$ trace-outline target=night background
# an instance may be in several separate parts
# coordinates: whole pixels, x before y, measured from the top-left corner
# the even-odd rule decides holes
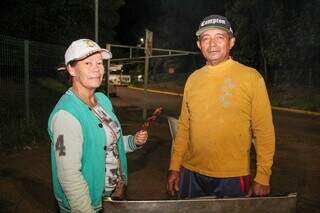
[[[260,71],[270,85],[286,87],[297,85],[313,87],[319,84],[319,50],[320,40],[319,31],[320,21],[318,17],[320,6],[320,0],[301,1],[297,0],[273,0],[269,1],[255,0],[231,0],[225,1],[219,0],[211,1],[177,0],[173,1],[165,0],[148,1],[144,0],[137,1],[129,0],[105,0],[99,2],[99,44],[104,47],[106,43],[114,43],[130,45],[136,45],[141,37],[144,37],[144,30],[148,29],[154,32],[154,47],[163,48],[197,51],[195,32],[201,20],[209,14],[222,14],[227,16],[232,23],[236,33],[236,46],[232,53],[233,57],[243,63],[254,67]],[[0,21],[1,29],[0,34],[7,36],[58,45],[68,46],[71,41],[84,37],[94,39],[94,1],[86,0],[52,1],[32,1],[4,0],[0,2],[1,8]],[[194,69],[187,70],[184,65],[178,72],[190,72]],[[195,66],[202,66],[203,61]]]
[[[274,194],[284,194],[290,192],[298,192],[300,196],[298,202],[298,212],[319,212],[320,194],[320,158],[320,118],[320,0],[223,0],[99,0],[99,45],[105,49],[107,43],[135,46],[143,45],[140,40],[145,37],[145,28],[153,32],[153,47],[198,52],[195,33],[202,19],[211,14],[218,14],[226,16],[233,26],[237,43],[230,53],[234,59],[244,64],[256,68],[264,78],[273,109],[277,141],[274,175],[272,181]],[[50,112],[61,95],[69,87],[67,74],[56,70],[63,63],[65,51],[72,41],[82,38],[89,38],[95,41],[95,0],[0,0],[0,175],[0,212],[55,212],[55,202],[51,191],[49,146],[47,131],[47,120]],[[171,141],[166,119],[162,118],[150,133],[152,143],[139,153],[129,156],[129,174],[138,179],[130,183],[129,193],[132,199],[166,199],[165,184]],[[201,54],[184,56],[150,59],[148,88],[171,92],[182,93],[186,79],[195,70],[203,66],[205,62]],[[118,87],[117,96],[111,99],[123,125],[126,132],[136,130],[141,123],[141,107],[135,105],[142,101],[143,95],[133,96],[127,87]],[[123,74],[132,76],[130,86],[143,87],[142,82],[136,79],[144,74],[144,60],[133,63],[127,61],[123,63]],[[166,97],[168,103],[164,105],[166,115],[178,117],[180,108],[180,97]],[[112,47],[113,58],[127,57],[128,53]],[[150,112],[152,105],[151,101],[163,100],[159,97],[149,95]],[[138,184],[146,184],[146,194],[139,191]],[[147,170],[152,176],[152,181],[143,175]],[[148,161],[140,165],[140,158]],[[137,55],[143,56],[143,52],[136,51]],[[126,106],[131,101],[135,106]],[[155,188],[155,182],[159,187]]]

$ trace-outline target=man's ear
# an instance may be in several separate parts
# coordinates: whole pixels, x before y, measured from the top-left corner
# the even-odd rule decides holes
[[[201,50],[200,42],[201,41],[197,40],[197,45],[200,50]]]
[[[236,41],[235,37],[232,37],[230,40],[230,45],[229,49],[231,50],[235,44],[235,40]]]
[[[76,74],[74,67],[72,67],[69,63],[67,66],[67,69],[69,73],[73,78],[74,76],[75,78]]]

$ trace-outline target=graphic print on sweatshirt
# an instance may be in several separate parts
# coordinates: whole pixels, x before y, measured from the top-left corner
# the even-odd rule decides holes
[[[231,79],[227,78],[229,79],[225,79],[221,89],[222,93],[223,94],[219,96],[219,101],[222,105],[223,108],[228,108],[231,104],[231,98],[234,94],[234,88],[236,87],[235,83],[233,83]]]

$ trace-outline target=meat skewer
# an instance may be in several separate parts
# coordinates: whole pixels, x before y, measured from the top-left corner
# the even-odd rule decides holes
[[[152,122],[153,122],[159,117],[163,110],[163,108],[161,107],[159,107],[155,109],[152,115],[145,120],[141,127],[141,131],[142,130],[146,131],[148,129]]]

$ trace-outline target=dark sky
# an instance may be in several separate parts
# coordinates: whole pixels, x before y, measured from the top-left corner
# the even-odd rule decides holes
[[[107,28],[98,34],[102,43],[109,42],[118,42],[124,44],[135,45],[140,38],[144,36],[146,27],[154,33],[154,41],[157,47],[169,48],[189,49],[194,46],[194,33],[200,21],[206,16],[213,13],[223,13],[223,0],[124,0],[125,4],[118,10],[120,18],[120,22],[115,29],[115,34],[110,33],[113,28]],[[86,37],[94,39],[94,1],[90,0],[47,0],[49,1],[33,0],[22,1],[16,0],[0,0],[0,34],[23,39],[28,39],[48,43],[64,45],[75,39],[82,37]],[[103,30],[103,24],[113,27],[110,23],[116,23],[116,11],[108,11],[104,8],[113,1],[99,0],[100,9],[99,26]]]
[[[126,0],[126,4],[119,9],[120,22],[116,29],[117,31],[117,39],[121,43],[126,44],[135,45],[139,38],[144,37],[144,33],[146,28],[154,32],[154,46],[161,48],[188,49],[195,47],[195,36],[194,34],[201,20],[208,15],[215,13],[223,14],[223,0],[183,0],[185,1],[179,0],[138,0]]]
[[[144,33],[144,29],[147,24],[152,21],[155,20],[155,17],[150,15],[148,11],[150,11],[150,9],[146,8],[146,6],[145,1],[140,1],[126,0],[126,4],[119,10],[120,20],[120,22],[117,28],[116,27],[117,33],[117,38],[119,42],[129,44],[133,44],[138,41],[140,37],[142,37]]]

